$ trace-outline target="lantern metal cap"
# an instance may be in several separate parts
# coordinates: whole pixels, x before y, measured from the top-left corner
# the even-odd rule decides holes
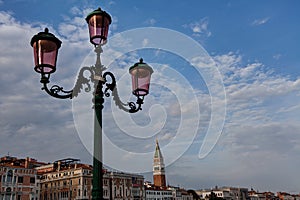
[[[129,68],[129,72],[130,72],[135,68],[137,67],[142,68],[149,70],[149,71],[152,75],[153,71],[153,69],[147,64],[143,62],[143,58],[140,58],[139,62],[135,63],[134,65]]]
[[[112,21],[112,20],[110,15],[105,11],[103,11],[99,6],[99,8],[95,10],[88,14],[86,18],[86,22],[89,23],[90,18],[94,15],[102,15],[108,18],[109,22],[110,25]]]
[[[32,39],[31,40],[31,45],[32,47],[34,43],[39,40],[49,40],[54,42],[55,44],[56,42],[57,48],[60,48],[61,47],[61,43],[63,43],[56,37],[55,36],[55,35],[51,33],[49,33],[49,29],[47,28],[45,28],[44,32],[39,32],[38,34],[34,35]]]

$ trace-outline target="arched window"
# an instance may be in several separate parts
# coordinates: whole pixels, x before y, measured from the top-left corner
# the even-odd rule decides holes
[[[7,173],[7,182],[10,183],[12,182],[13,173],[12,170],[9,170]]]

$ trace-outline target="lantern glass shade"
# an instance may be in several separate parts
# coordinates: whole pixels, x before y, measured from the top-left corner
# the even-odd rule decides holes
[[[56,63],[58,50],[57,46],[53,41],[45,40],[39,40],[33,44],[34,55],[35,69],[37,72],[42,73],[46,73],[46,74],[55,72],[56,68]]]
[[[132,78],[132,93],[136,96],[144,96],[148,94],[149,93],[150,81],[152,72],[153,74],[153,69],[148,65],[145,62],[144,64],[142,58],[139,63],[137,63],[129,69],[129,73],[131,74]]]
[[[86,18],[87,23],[88,23],[90,38],[90,42],[95,45],[102,45],[106,43],[107,41],[109,26],[111,23],[111,18],[109,14],[104,11],[101,10],[101,8],[98,8],[98,9],[89,14]]]
[[[34,68],[36,72],[44,74],[50,74],[56,71],[56,65],[58,50],[59,49],[61,45],[61,41],[54,36],[53,34],[49,33],[47,28],[46,27],[45,32],[41,32],[34,36],[33,37],[31,41],[31,46],[32,44],[33,49],[35,68]]]

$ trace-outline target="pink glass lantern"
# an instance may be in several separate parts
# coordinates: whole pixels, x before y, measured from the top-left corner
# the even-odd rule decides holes
[[[144,96],[148,94],[149,92],[150,82],[152,72],[153,74],[153,70],[150,66],[143,62],[143,59],[140,59],[140,62],[134,64],[134,66],[130,67],[129,72],[132,76],[132,93],[136,96]]]
[[[100,8],[97,8],[99,9],[95,10],[89,14],[86,18],[87,24],[88,22],[90,38],[90,42],[95,45],[102,45],[106,43],[108,34],[109,26],[111,23],[111,16]]]
[[[33,47],[34,59],[35,67],[34,68],[36,72],[44,74],[50,74],[56,71],[56,65],[58,50],[59,49],[61,45],[61,41],[52,34],[49,31],[47,27],[44,32],[41,32],[36,35],[34,35],[31,41],[31,46]]]

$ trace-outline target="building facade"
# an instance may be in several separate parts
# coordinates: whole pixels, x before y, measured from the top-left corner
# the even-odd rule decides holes
[[[149,182],[145,182],[145,200],[193,200],[193,195],[187,192],[185,189],[177,187],[171,186],[162,187],[158,187],[153,184]]]
[[[40,178],[40,200],[87,200],[92,199],[92,166],[79,163],[79,159],[71,159],[70,158],[56,161],[52,164],[50,164],[37,168],[37,171]],[[103,177],[103,198],[107,200],[145,200],[144,184],[144,178],[142,175],[108,171],[103,169],[104,174]]]
[[[285,192],[277,192],[277,196],[279,200],[300,200],[300,194],[292,194]]]
[[[36,168],[38,174],[39,180],[40,189],[39,200],[58,200],[81,199],[91,199],[92,171],[92,167],[89,165],[78,163],[79,159],[73,159],[69,158],[65,159],[56,161],[52,164],[47,165]]]
[[[145,199],[144,178],[142,175],[135,174],[131,174],[119,172],[107,172],[106,174],[106,178],[104,179],[104,183],[107,182],[108,189],[109,195],[108,194],[108,199],[122,200],[143,200]]]
[[[215,197],[220,197],[226,200],[249,200],[248,193],[248,189],[246,188],[228,187],[223,187],[219,188],[217,187],[213,189],[201,190],[196,191],[196,192],[201,199],[209,199],[209,198],[212,192],[213,193],[217,196]]]
[[[0,200],[39,200],[38,192],[39,194],[39,187],[37,179],[37,171],[33,168],[41,165],[44,163],[38,163],[35,159],[29,158],[23,159],[19,159],[15,157],[7,156],[0,158]]]

